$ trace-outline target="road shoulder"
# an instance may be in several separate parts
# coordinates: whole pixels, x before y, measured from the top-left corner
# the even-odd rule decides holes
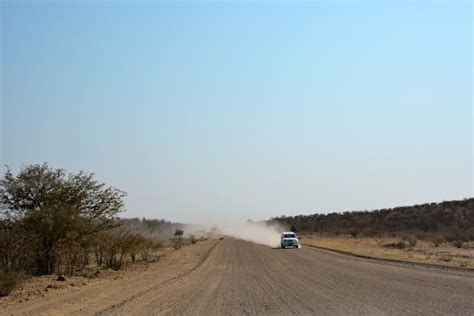
[[[318,242],[313,239],[302,239],[300,243],[304,246],[331,253],[335,253],[363,260],[366,260],[380,263],[417,268],[421,268],[435,270],[439,272],[451,272],[456,274],[469,275],[474,276],[474,269],[470,267],[460,267],[451,265],[441,264],[419,260],[408,260],[392,258],[378,254],[373,255],[373,252],[362,249],[353,248],[349,250],[346,244],[343,248],[337,244],[330,244],[323,242]]]
[[[42,282],[37,282],[30,293],[20,293],[0,299],[0,314],[45,314],[49,315],[60,314],[89,314],[112,308],[121,302],[137,297],[149,290],[185,276],[201,265],[216,246],[220,240],[207,240],[192,245],[186,246],[176,251],[170,251],[157,262],[138,264],[124,271],[106,273],[99,278],[88,280],[81,277],[75,277],[78,279],[83,278],[82,282],[77,281],[71,286],[72,281],[70,280],[60,287],[45,285],[44,280],[53,285],[60,284],[50,276],[40,277]]]

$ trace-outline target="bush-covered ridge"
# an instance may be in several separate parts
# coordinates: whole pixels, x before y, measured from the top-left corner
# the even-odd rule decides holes
[[[271,218],[270,222],[277,222],[296,229],[299,233],[345,234],[356,236],[370,236],[414,234],[421,238],[441,238],[445,240],[474,240],[474,198],[468,199],[399,207],[369,211],[357,211],[338,213],[286,216]]]

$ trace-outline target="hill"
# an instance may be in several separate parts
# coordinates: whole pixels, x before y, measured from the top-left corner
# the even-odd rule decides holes
[[[335,235],[345,234],[354,236],[384,236],[415,235],[419,238],[426,239],[461,240],[474,240],[474,198],[468,199],[399,207],[369,211],[357,211],[337,213],[272,217],[269,222],[276,222],[292,228],[301,233],[311,233]]]

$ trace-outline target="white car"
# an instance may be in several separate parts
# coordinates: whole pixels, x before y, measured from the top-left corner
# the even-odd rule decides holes
[[[293,232],[283,232],[281,236],[281,248],[290,247],[298,248],[299,246],[298,236]]]

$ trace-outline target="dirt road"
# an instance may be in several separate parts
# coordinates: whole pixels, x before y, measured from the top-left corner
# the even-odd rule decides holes
[[[474,274],[434,270],[420,267],[400,266],[374,262],[306,247],[299,249],[275,249],[235,239],[224,239],[213,248],[209,245],[204,245],[202,250],[209,249],[208,254],[190,254],[180,259],[179,271],[167,272],[148,271],[107,285],[101,283],[80,288],[75,292],[8,307],[3,311],[7,314],[18,313],[124,315],[174,314],[183,315],[212,315],[311,314],[332,315],[337,314],[396,315],[470,315],[474,314]]]

